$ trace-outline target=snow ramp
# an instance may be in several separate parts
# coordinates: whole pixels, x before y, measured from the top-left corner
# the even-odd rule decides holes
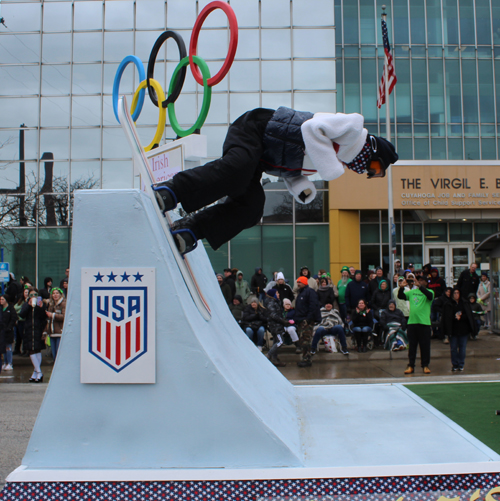
[[[142,191],[131,190],[84,190],[76,192],[70,270],[69,294],[63,336],[55,367],[22,464],[25,469],[101,469],[298,467],[304,464],[295,389],[250,341],[233,318],[220,291],[212,266],[202,244],[190,254],[190,263],[203,295],[207,298],[212,315],[208,321],[203,318],[193,301],[167,242],[151,200]],[[82,328],[82,276],[84,268],[108,268],[145,267],[155,268],[156,339],[155,363],[156,379],[155,384],[82,384],[80,377],[80,357]]]

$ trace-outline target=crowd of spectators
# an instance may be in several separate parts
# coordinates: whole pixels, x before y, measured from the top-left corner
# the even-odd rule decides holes
[[[270,282],[259,266],[248,282],[241,269],[225,269],[217,278],[223,296],[234,318],[248,337],[262,353],[266,347],[269,360],[276,366],[284,366],[278,355],[281,346],[294,344],[299,367],[310,367],[322,341],[324,349],[348,355],[349,346],[361,353],[375,348],[396,351],[408,349],[408,364],[405,374],[414,373],[418,348],[424,373],[430,373],[431,338],[450,344],[452,371],[464,370],[466,347],[469,339],[476,340],[482,327],[489,329],[491,321],[490,283],[487,272],[478,273],[475,263],[461,273],[454,288],[447,287],[437,268],[428,263],[417,271],[411,263],[403,270],[397,260],[394,277],[387,277],[381,267],[363,273],[353,267],[342,266],[337,280],[322,268],[313,276],[307,266],[301,268],[297,280],[291,283],[282,272],[274,272]],[[26,275],[17,281],[13,273],[0,300],[0,372],[13,370],[13,355],[29,356],[34,368],[30,382],[43,382],[41,369],[42,351],[50,347],[52,358],[56,359],[64,323],[69,276],[69,268],[57,287],[51,277],[45,277],[43,288],[37,290]]]
[[[54,285],[54,280],[50,277],[44,278],[44,287],[38,290],[27,276],[23,276],[17,281],[15,276],[12,272],[3,294],[0,295],[0,355],[3,359],[0,365],[0,371],[13,371],[13,355],[30,357],[33,367],[33,373],[29,381],[33,383],[43,382],[43,374],[41,370],[42,352],[49,347],[53,360],[56,358],[63,329],[69,280],[69,267],[64,276],[60,281],[58,286]]]
[[[449,345],[453,372],[464,370],[466,347],[468,339],[476,340],[482,327],[489,328],[491,320],[490,285],[487,272],[477,273],[477,265],[473,263],[461,273],[454,288],[447,287],[437,268],[428,263],[417,271],[411,262],[405,270],[397,259],[394,276],[388,278],[381,267],[366,273],[347,266],[341,268],[338,279],[332,279],[331,274],[321,268],[314,276],[307,267],[300,268],[298,279],[291,284],[281,272],[275,272],[269,282],[261,268],[257,268],[249,283],[239,269],[225,269],[223,274],[217,274],[222,293],[235,319],[249,338],[262,352],[268,344],[268,357],[273,364],[280,367],[286,365],[277,355],[283,344],[295,345],[296,353],[301,355],[297,363],[298,367],[310,367],[321,342],[327,351],[336,351],[348,356],[349,346],[361,353],[374,349],[408,350],[408,365],[404,374],[414,373],[418,349],[423,373],[430,374],[431,339],[437,339]]]

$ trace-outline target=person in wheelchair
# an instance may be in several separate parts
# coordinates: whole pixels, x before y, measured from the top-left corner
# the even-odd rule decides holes
[[[373,318],[371,310],[367,308],[366,302],[362,299],[360,299],[355,309],[351,315],[351,329],[354,334],[359,352],[367,352],[367,345],[369,338],[373,331]]]
[[[315,354],[317,351],[318,342],[325,336],[330,335],[338,338],[341,346],[340,352],[344,355],[348,355],[347,343],[342,319],[338,310],[334,309],[331,301],[325,304],[320,310],[321,314],[321,323],[317,326],[315,328],[313,340],[311,346],[311,354]]]
[[[382,330],[378,324],[379,324],[382,312],[386,310],[392,294],[388,283],[385,279],[381,279],[379,283],[378,288],[373,294],[370,303],[373,315],[374,321],[374,333],[376,336],[375,340],[377,345],[381,345]]]
[[[405,332],[407,321],[402,311],[397,308],[395,300],[391,299],[388,304],[388,308],[381,313],[380,320],[380,324],[382,336],[382,341],[384,348],[394,350],[405,349],[408,343]]]

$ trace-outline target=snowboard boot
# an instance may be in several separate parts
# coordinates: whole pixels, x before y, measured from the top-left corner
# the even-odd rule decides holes
[[[171,232],[174,238],[175,243],[181,255],[183,255],[190,252],[196,248],[198,239],[204,238],[199,226],[196,223],[195,217],[189,215],[174,222],[171,228]]]
[[[304,359],[296,363],[299,368],[311,367],[312,365],[312,361],[309,359]]]
[[[286,365],[286,363],[281,361],[278,357],[269,356],[269,354],[268,353],[268,358],[274,366],[279,367],[285,367]]]
[[[164,213],[168,211],[173,210],[177,205],[178,201],[173,189],[174,188],[172,179],[167,181],[153,186],[154,193],[161,211]]]
[[[285,367],[287,365],[286,362],[281,361],[281,360],[277,358],[270,361],[272,362],[274,366],[279,367]]]

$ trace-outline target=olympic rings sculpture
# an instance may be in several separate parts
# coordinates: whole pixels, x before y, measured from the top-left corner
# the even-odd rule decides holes
[[[185,137],[199,130],[205,122],[211,104],[212,87],[221,82],[228,72],[234,60],[238,42],[238,27],[235,14],[230,5],[222,1],[216,0],[206,5],[199,14],[195,22],[191,36],[188,54],[182,37],[176,32],[168,30],[162,33],[156,41],[150,54],[146,72],[142,62],[138,57],[131,55],[125,57],[121,62],[118,68],[114,79],[112,100],[114,113],[118,123],[118,99],[120,82],[124,71],[128,64],[133,63],[136,67],[139,75],[140,83],[134,94],[131,107],[132,120],[137,121],[143,107],[146,89],[153,104],[159,108],[159,119],[155,135],[151,143],[145,148],[146,152],[158,146],[165,128],[167,111],[171,127],[178,137]],[[198,38],[203,24],[208,15],[217,8],[223,10],[229,20],[230,36],[228,51],[223,64],[219,71],[212,78],[207,64],[197,53]],[[195,123],[188,130],[180,128],[175,111],[175,103],[182,90],[186,75],[186,71],[188,64],[197,83],[203,86],[203,100],[200,113]],[[167,97],[158,81],[154,79],[154,68],[157,56],[161,47],[171,37],[176,43],[178,48],[180,61],[176,67],[170,80]]]

